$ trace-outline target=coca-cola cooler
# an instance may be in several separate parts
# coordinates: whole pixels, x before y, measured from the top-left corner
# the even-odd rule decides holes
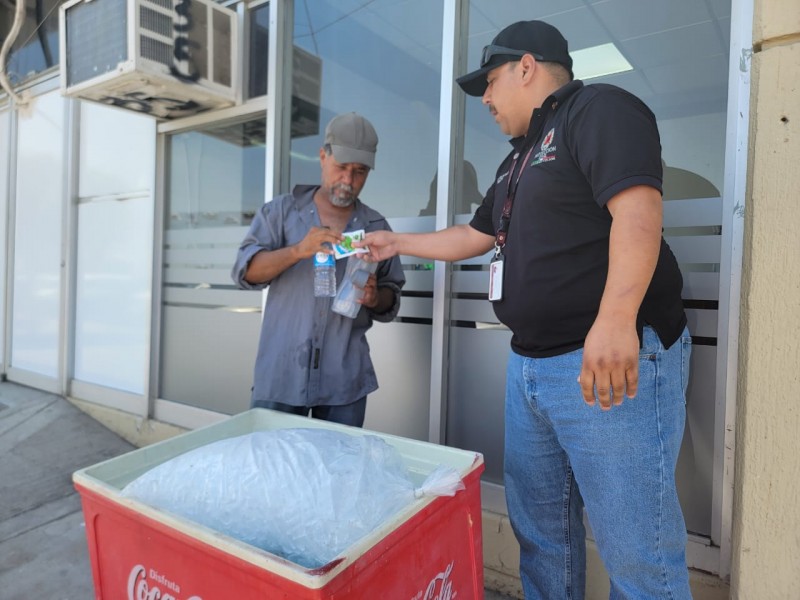
[[[223,421],[79,470],[72,477],[83,507],[96,598],[104,600],[273,600],[277,599],[384,600],[478,600],[484,598],[480,490],[480,476],[484,468],[481,454],[262,409],[253,409]],[[421,481],[439,465],[451,466],[459,472],[466,487],[454,495],[419,499],[320,569],[309,569],[195,523],[121,495],[122,488],[144,472],[180,454],[216,441],[258,431],[298,427],[319,427],[344,431],[353,435],[374,434],[397,448],[414,478]]]

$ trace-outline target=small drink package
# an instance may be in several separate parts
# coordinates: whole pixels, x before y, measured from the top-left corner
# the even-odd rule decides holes
[[[342,233],[344,239],[340,243],[333,246],[334,251],[334,255],[337,260],[346,257],[356,254],[361,254],[369,252],[366,248],[357,248],[353,247],[353,242],[363,240],[365,235],[365,230],[361,229]]]

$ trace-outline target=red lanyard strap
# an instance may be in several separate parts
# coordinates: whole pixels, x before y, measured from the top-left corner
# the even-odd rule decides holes
[[[511,215],[514,200],[521,176],[524,170],[533,149],[533,144],[527,152],[520,165],[519,171],[514,175],[519,157],[519,152],[515,153],[512,163],[509,170],[507,193],[503,206],[502,212],[496,233],[495,250],[495,254],[498,258],[506,241]]]

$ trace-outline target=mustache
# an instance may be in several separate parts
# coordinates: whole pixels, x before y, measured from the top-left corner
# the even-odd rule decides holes
[[[350,184],[338,183],[330,187],[330,201],[334,206],[341,207],[347,207],[351,205],[355,202],[355,196],[354,189]]]
[[[344,192],[351,195],[354,191],[354,189],[351,185],[342,183],[337,183],[332,186],[331,189],[332,192],[340,191]]]

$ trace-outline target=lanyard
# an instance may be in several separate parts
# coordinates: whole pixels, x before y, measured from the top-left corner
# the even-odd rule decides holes
[[[506,198],[504,202],[499,224],[496,232],[495,251],[495,258],[499,259],[505,244],[514,200],[521,176],[529,159],[535,145],[534,143],[529,149],[526,154],[520,165],[519,171],[514,179],[514,174],[520,154],[518,151],[515,155],[509,170],[509,174]]]

